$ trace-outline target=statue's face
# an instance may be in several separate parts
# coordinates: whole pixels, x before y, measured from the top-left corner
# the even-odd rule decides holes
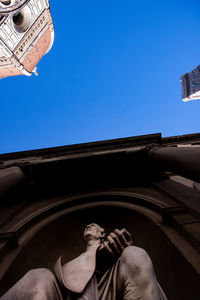
[[[90,224],[85,227],[84,234],[84,238],[86,241],[89,240],[97,240],[101,239],[104,235],[104,229],[99,226],[98,224],[92,223]]]

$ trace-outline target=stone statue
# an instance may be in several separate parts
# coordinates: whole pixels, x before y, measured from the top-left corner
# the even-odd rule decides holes
[[[39,269],[31,270],[4,295],[0,299],[3,300],[82,300],[140,300],[167,300],[165,295],[156,279],[153,267],[151,260],[146,251],[139,247],[133,246],[133,240],[130,233],[125,229],[120,230],[116,229],[105,238],[105,230],[95,223],[86,226],[84,233],[84,239],[86,243],[86,251],[73,260],[63,265],[61,256],[55,264],[55,272],[45,269]]]

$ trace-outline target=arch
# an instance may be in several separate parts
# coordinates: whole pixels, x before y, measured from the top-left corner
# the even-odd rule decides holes
[[[121,202],[121,206],[136,205],[140,211],[145,214],[155,222],[159,219],[161,223],[160,217],[162,213],[162,208],[167,207],[167,205],[161,201],[153,197],[146,196],[139,193],[132,193],[121,191],[107,191],[103,192],[86,193],[70,196],[65,196],[57,199],[52,203],[47,202],[44,206],[41,206],[32,212],[26,215],[17,222],[17,220],[11,230],[16,232],[19,237],[32,226],[42,220],[43,226],[45,222],[49,222],[53,219],[72,210],[76,210],[81,208],[81,205],[85,206],[96,205],[101,202],[107,203],[110,201],[115,205],[119,205],[119,202]]]

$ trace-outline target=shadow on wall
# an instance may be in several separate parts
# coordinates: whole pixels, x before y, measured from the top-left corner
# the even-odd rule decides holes
[[[59,256],[64,255],[64,262],[68,261],[79,255],[85,248],[83,238],[84,227],[91,222],[97,223],[106,229],[106,233],[108,233],[116,228],[125,228],[132,233],[134,239],[135,245],[144,248],[149,254],[153,262],[157,278],[169,299],[183,300],[196,299],[195,291],[198,285],[198,282],[193,270],[187,262],[159,228],[158,226],[145,216],[135,211],[129,210],[125,208],[103,206],[101,207],[89,208],[68,214],[57,219],[47,225],[37,232],[29,243],[22,250],[2,280],[2,288],[1,293],[3,293],[29,270],[33,268],[44,267],[52,269],[55,262]]]

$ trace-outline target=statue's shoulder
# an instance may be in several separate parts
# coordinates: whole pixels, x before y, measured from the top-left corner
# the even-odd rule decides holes
[[[74,259],[70,261],[65,264],[62,264],[62,262],[63,256],[59,257],[54,267],[55,273],[58,279],[63,286],[69,290],[76,293],[81,293],[93,275],[95,270],[96,264],[96,249],[93,251],[88,251],[84,252],[80,255]]]

